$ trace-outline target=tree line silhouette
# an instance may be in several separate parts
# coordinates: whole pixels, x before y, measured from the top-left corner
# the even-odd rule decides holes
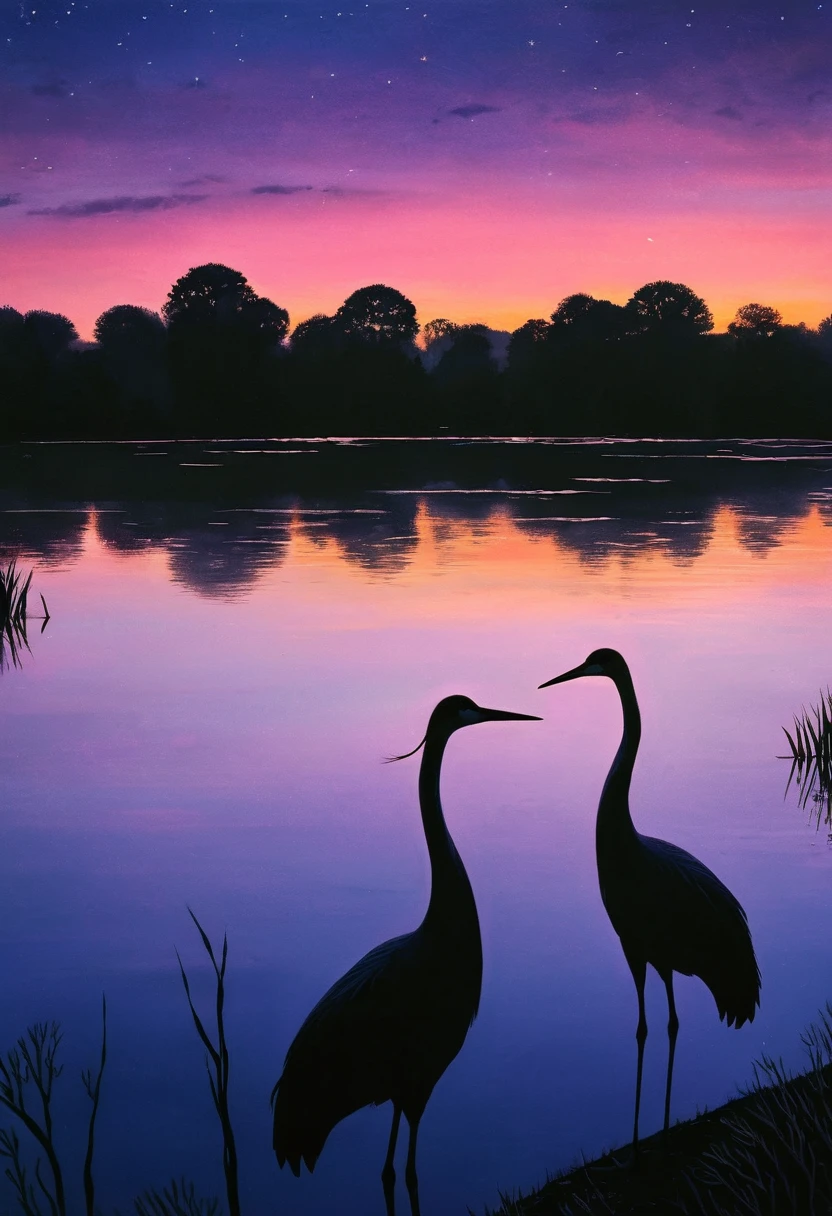
[[[752,302],[740,308],[725,334],[713,334],[713,317],[704,300],[683,284],[659,281],[643,285],[623,306],[579,292],[562,299],[549,318],[529,319],[510,335],[437,317],[420,329],[414,304],[396,289],[378,283],[354,291],[331,317],[317,313],[290,330],[288,311],[255,292],[242,273],[216,263],[192,268],[173,285],[159,314],[134,305],[116,305],[97,318],[93,343],[82,343],[72,322],[60,314],[0,307],[0,439],[145,436],[342,435],[508,434],[713,436],[718,434],[824,436],[832,435],[832,315],[816,327],[784,324],[776,308]]]

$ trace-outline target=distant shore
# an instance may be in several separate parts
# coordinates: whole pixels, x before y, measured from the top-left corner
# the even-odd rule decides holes
[[[685,284],[658,280],[638,288],[623,306],[579,292],[563,298],[548,318],[531,318],[512,333],[437,317],[420,326],[415,303],[391,286],[375,283],[352,292],[332,316],[314,315],[291,328],[288,311],[254,291],[244,275],[230,267],[211,263],[192,268],[173,284],[160,313],[125,303],[106,310],[95,323],[94,342],[82,342],[70,318],[40,309],[23,313],[8,305],[0,307],[0,442],[18,439],[125,439],[139,432],[149,438],[231,437],[235,434],[400,436],[443,431],[464,435],[511,431],[515,435],[717,436],[726,434],[771,435],[786,429],[800,436],[832,437],[832,315],[815,327],[785,324],[778,309],[758,303],[743,304],[725,333],[713,333],[713,317],[705,301]]]

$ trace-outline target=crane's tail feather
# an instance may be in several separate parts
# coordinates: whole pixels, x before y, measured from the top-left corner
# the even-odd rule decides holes
[[[288,1164],[291,1171],[295,1177],[300,1177],[301,1171],[301,1163],[305,1164],[310,1174],[314,1171],[314,1168],[317,1161],[317,1155],[294,1155],[289,1156],[275,1145],[275,1151],[279,1167],[282,1169],[285,1164]]]
[[[287,1075],[285,1071],[272,1094],[273,1117],[273,1147],[279,1166],[288,1165],[296,1177],[300,1176],[302,1162],[312,1173],[332,1129],[337,1123],[364,1103],[351,1101],[338,1093],[338,1087],[325,1085],[320,1077]]]
[[[280,1091],[278,1082],[274,1103],[273,1148],[280,1168],[287,1164],[296,1178],[300,1176],[302,1162],[312,1174],[334,1121],[327,1119],[326,1114],[315,1117],[313,1112],[302,1102],[288,1100],[285,1091]]]
[[[749,935],[740,958],[733,958],[731,967],[723,966],[702,977],[713,995],[720,1017],[729,1027],[740,1028],[747,1022],[753,1022],[760,1000],[761,977]]]

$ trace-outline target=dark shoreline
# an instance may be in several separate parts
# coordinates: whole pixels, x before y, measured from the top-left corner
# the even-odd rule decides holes
[[[632,1145],[626,1145],[550,1176],[545,1183],[525,1193],[501,1194],[501,1205],[487,1216],[643,1216],[649,1213],[673,1213],[679,1216],[828,1216],[832,1209],[832,1057],[830,1020],[830,1005],[801,1037],[810,1059],[807,1070],[796,1075],[787,1074],[780,1062],[765,1058],[755,1065],[756,1085],[723,1104],[670,1127],[666,1140],[661,1131],[641,1141],[639,1168],[632,1169]]]

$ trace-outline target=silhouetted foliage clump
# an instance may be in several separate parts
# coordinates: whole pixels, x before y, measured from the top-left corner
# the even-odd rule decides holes
[[[528,434],[704,437],[728,434],[824,437],[832,434],[832,315],[816,327],[785,324],[777,308],[754,302],[741,306],[725,334],[715,334],[709,305],[687,285],[661,280],[643,285],[622,305],[581,292],[564,297],[547,318],[531,318],[511,334],[438,316],[420,328],[414,303],[394,287],[376,283],[354,290],[332,314],[317,313],[290,329],[288,311],[256,291],[240,271],[212,262],[192,268],[173,284],[159,314],[135,305],[118,304],[97,318],[93,343],[81,342],[71,321],[57,314],[0,307],[0,439],[329,435]]]
[[[782,328],[782,317],[778,310],[768,306],[755,303],[750,303],[739,308],[734,319],[728,326],[728,332],[736,337],[753,339],[764,338],[770,338]]]
[[[267,403],[277,387],[274,367],[289,326],[288,312],[268,299],[258,295],[240,272],[213,262],[190,270],[173,285],[161,310],[168,327],[169,365],[174,391],[175,426],[179,432],[211,434],[227,432],[229,416],[236,415],[237,427],[256,426],[266,414]]]
[[[359,289],[351,294],[337,311],[336,318],[347,337],[375,345],[390,345],[403,348],[414,341],[419,330],[414,304],[398,291],[382,284],[376,284]]]
[[[12,1116],[12,1127],[0,1129],[0,1159],[5,1163],[4,1172],[22,1216],[64,1216],[77,1209],[56,1142],[55,1086],[65,1067],[58,1060],[63,1035],[57,1022],[33,1024],[0,1059],[0,1112]],[[224,1012],[227,940],[224,936],[220,962],[198,919],[190,912],[212,965],[216,983],[215,1002],[216,1044],[208,1033],[192,1001],[189,982],[180,959],[180,969],[191,1016],[207,1054],[206,1065],[215,1108],[220,1122],[229,1216],[240,1216],[236,1150],[228,1104],[229,1056],[225,1033]],[[132,1201],[133,1216],[223,1216],[218,1199],[199,1197],[192,1181],[173,1179],[164,1189],[146,1189]],[[95,1136],[107,1055],[107,1003],[102,999],[101,1045],[97,1070],[82,1070],[81,1083],[90,1103],[85,1154],[81,1174],[84,1216],[99,1216],[94,1178]]]

